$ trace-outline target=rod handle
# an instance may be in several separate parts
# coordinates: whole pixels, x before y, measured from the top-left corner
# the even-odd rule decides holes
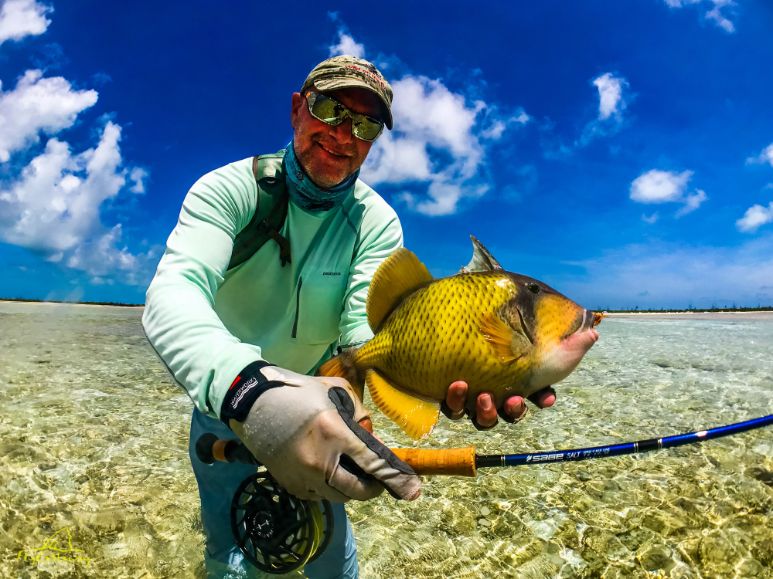
[[[420,475],[448,475],[476,477],[476,456],[474,447],[465,447],[463,448],[437,449],[407,448],[394,448],[390,449],[402,460],[408,464]]]
[[[216,462],[253,464],[257,464],[257,462],[250,452],[240,441],[233,439],[219,439],[212,433],[205,433],[198,438],[195,447],[196,454],[199,460],[207,464],[212,464]]]
[[[411,466],[419,475],[448,475],[476,477],[476,457],[474,447],[445,449],[401,448],[391,449],[399,458]],[[214,434],[206,433],[197,440],[196,451],[200,461],[210,464],[217,462],[256,464],[258,463],[242,443],[237,440],[218,439]]]

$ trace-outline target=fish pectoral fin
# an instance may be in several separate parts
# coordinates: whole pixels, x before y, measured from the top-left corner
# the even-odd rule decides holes
[[[413,439],[419,439],[427,436],[435,426],[439,418],[440,402],[418,397],[397,388],[375,370],[366,371],[366,382],[371,398],[379,409]]]
[[[377,332],[382,323],[395,308],[409,295],[434,280],[426,267],[411,251],[404,248],[399,248],[381,263],[374,275],[369,287],[366,307],[368,323],[373,332]]]
[[[522,354],[519,348],[514,348],[514,344],[520,343],[519,335],[514,332],[513,328],[494,313],[488,313],[482,317],[480,325],[480,330],[486,340],[492,348],[495,354],[501,362],[508,364],[515,362]]]

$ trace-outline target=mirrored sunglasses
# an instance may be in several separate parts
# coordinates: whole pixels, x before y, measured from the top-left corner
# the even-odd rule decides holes
[[[315,118],[331,126],[338,126],[348,118],[352,119],[352,134],[359,139],[370,142],[374,141],[381,133],[384,126],[383,122],[366,115],[354,112],[332,97],[327,95],[310,91],[305,94],[310,114]]]

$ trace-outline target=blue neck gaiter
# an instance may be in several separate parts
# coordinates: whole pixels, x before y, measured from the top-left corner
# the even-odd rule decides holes
[[[295,154],[293,142],[289,142],[284,158],[284,170],[288,184],[288,192],[291,199],[296,205],[309,212],[326,211],[341,203],[344,198],[352,191],[359,174],[359,170],[350,176],[341,183],[329,189],[319,188],[307,175],[299,163]]]

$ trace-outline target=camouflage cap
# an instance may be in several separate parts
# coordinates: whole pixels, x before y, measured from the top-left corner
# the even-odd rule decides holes
[[[348,88],[362,88],[373,92],[383,103],[385,116],[383,120],[388,129],[392,130],[392,120],[391,107],[393,95],[392,88],[375,65],[366,60],[347,55],[343,55],[330,58],[318,64],[309,74],[301,88],[301,92],[313,87],[322,92]]]

